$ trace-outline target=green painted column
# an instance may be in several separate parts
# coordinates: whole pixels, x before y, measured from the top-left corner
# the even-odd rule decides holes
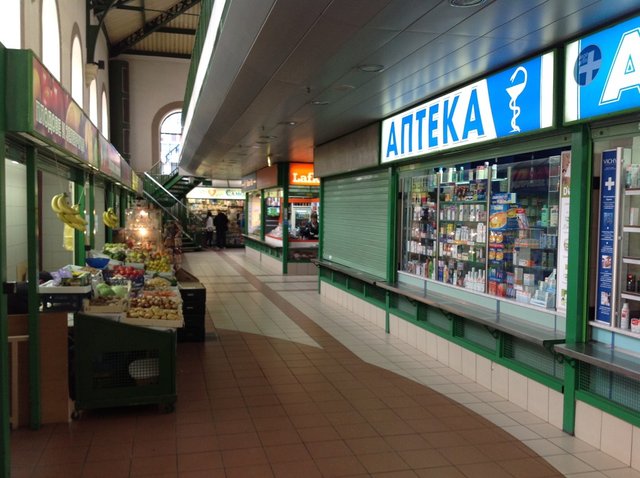
[[[10,455],[9,391],[9,375],[8,360],[9,356],[7,310],[7,297],[2,289],[0,292],[0,477],[10,477]],[[6,160],[3,154],[0,158],[0,286],[7,281],[6,264],[6,232],[7,226],[5,205],[6,201]],[[0,151],[5,151],[5,137],[4,114],[5,109],[4,98],[4,69],[5,50],[0,45]]]
[[[74,204],[79,204],[80,206],[81,215],[84,217],[85,208],[88,203],[87,198],[87,193],[85,186],[85,173],[81,170],[75,170],[73,174],[74,192]],[[74,263],[77,265],[84,266],[86,255],[85,245],[88,244],[89,231],[84,233],[80,231],[75,230],[74,235]]]
[[[261,212],[260,210],[261,220],[260,236],[261,242],[265,240],[266,215],[266,211],[265,202],[266,201],[265,194],[265,190],[261,188],[260,192],[261,196],[260,195],[261,205]]]
[[[115,203],[114,188],[112,183],[108,182],[105,186],[106,192],[106,208],[113,207],[115,208]],[[113,232],[111,228],[105,226],[105,243],[113,243]]]
[[[396,264],[397,254],[397,246],[396,235],[397,229],[398,179],[398,175],[395,169],[391,167],[388,169],[389,175],[388,200],[387,243],[387,265],[386,278],[388,282],[393,283],[397,281],[397,268]],[[390,333],[390,319],[389,315],[390,305],[390,292],[386,292],[385,328],[386,332]]]
[[[398,179],[398,175],[394,168],[388,168],[389,176],[388,199],[387,244],[388,242],[387,252],[387,267],[386,280],[391,283],[396,282],[397,271],[396,262],[397,257],[396,236],[397,229]]]
[[[323,205],[324,189],[324,181],[322,178],[319,189],[319,201],[320,199],[319,215],[318,219],[319,223],[318,246],[318,255],[317,259],[322,261],[323,257],[323,245],[324,229],[323,225],[324,221],[324,209]],[[318,267],[318,293],[322,292],[321,291],[321,269],[322,268]]]
[[[120,207],[119,211],[120,219],[120,227],[125,227],[126,210],[129,206],[128,201],[128,197],[124,188],[119,188]]]
[[[40,429],[41,419],[41,393],[40,386],[41,378],[39,312],[38,283],[38,255],[39,240],[37,227],[38,209],[37,168],[37,151],[35,147],[28,145],[26,153],[27,162],[26,166],[27,184],[27,211],[33,212],[27,216],[27,240],[28,262],[27,269],[28,291],[29,368],[30,425],[32,429]]]
[[[87,234],[89,234],[89,245],[92,250],[95,246],[95,236],[94,232],[96,227],[95,206],[95,178],[92,173],[89,177],[88,205],[87,211],[89,215],[89,221]]]
[[[574,344],[584,342],[587,336],[587,324],[589,312],[588,298],[589,284],[588,278],[589,268],[589,237],[592,183],[592,146],[589,128],[585,125],[573,134],[572,143],[570,201],[570,216],[569,239],[570,243],[568,261],[570,265],[567,284],[566,339],[567,344]],[[565,373],[563,428],[565,432],[573,434],[575,427],[575,395],[577,383],[577,372],[574,361],[567,360],[564,365]]]
[[[282,266],[282,272],[285,276],[288,272],[288,260],[289,238],[289,204],[288,200],[289,196],[289,183],[288,179],[289,175],[289,163],[281,163],[278,171],[279,173],[279,184],[282,184],[283,191],[282,204],[282,210],[283,218],[282,227],[283,233]]]

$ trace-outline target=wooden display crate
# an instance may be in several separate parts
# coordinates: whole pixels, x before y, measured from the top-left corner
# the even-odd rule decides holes
[[[126,310],[127,302],[125,299],[119,299],[116,301],[109,304],[103,305],[92,305],[89,299],[84,299],[83,304],[83,312],[91,314],[115,314],[124,312]]]

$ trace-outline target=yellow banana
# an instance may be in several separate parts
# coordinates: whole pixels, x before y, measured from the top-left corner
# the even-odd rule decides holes
[[[78,222],[82,223],[82,225],[86,225],[88,224],[86,220],[85,220],[83,216],[80,212],[80,206],[79,204],[75,204],[72,208],[73,211],[77,218]]]
[[[57,194],[52,197],[51,202],[51,208],[55,214],[62,212],[61,211],[58,202],[62,195],[63,194]]]
[[[57,216],[63,223],[77,230],[82,232],[86,232],[85,225],[78,221],[79,216],[74,214],[58,213]]]
[[[110,228],[114,228],[114,226],[108,213],[105,211],[102,216],[103,220],[103,222],[106,226]]]
[[[69,205],[66,193],[63,193],[58,200],[56,204],[59,209],[61,213],[68,214],[74,214],[77,212]]]
[[[119,219],[114,210],[111,206],[103,214],[103,219],[105,223],[106,224],[110,227],[113,228],[117,228],[119,224]]]

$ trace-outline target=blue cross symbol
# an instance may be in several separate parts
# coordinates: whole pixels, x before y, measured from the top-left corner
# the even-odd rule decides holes
[[[581,51],[576,61],[574,72],[575,79],[578,84],[582,86],[588,85],[596,76],[599,71],[601,65],[602,57],[600,49],[595,45],[589,45]]]

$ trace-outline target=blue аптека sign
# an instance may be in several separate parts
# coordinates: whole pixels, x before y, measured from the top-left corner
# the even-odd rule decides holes
[[[586,119],[632,109],[640,108],[640,16],[566,45],[565,105],[564,120],[568,122]]]
[[[382,121],[381,159],[383,163],[432,153],[456,147],[502,138],[553,126],[554,56],[552,52],[520,64],[394,116]]]
[[[601,175],[598,255],[599,263],[598,267],[596,320],[610,324],[613,316],[612,312],[615,299],[614,288],[615,266],[615,248],[617,239],[616,216],[616,193],[617,189],[619,160],[617,149],[602,152]]]

